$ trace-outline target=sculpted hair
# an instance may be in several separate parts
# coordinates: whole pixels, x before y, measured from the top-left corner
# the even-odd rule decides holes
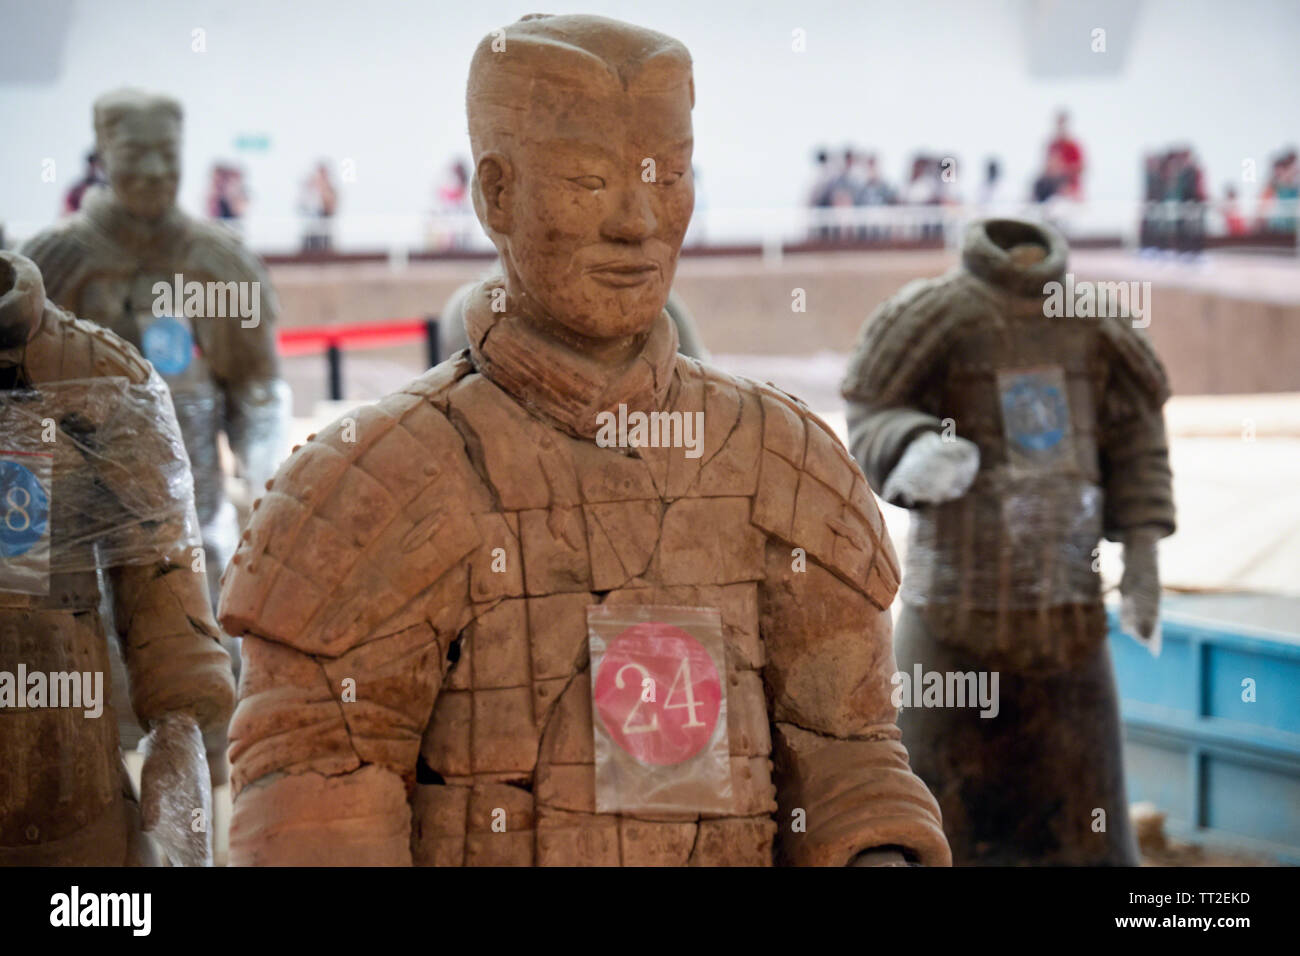
[[[179,125],[183,120],[183,112],[179,101],[166,95],[152,93],[132,88],[121,88],[101,95],[94,103],[93,112],[94,125],[97,143],[107,144],[115,127],[126,115],[136,112],[162,111],[171,116]]]
[[[663,34],[607,18],[580,15],[566,16],[532,15],[486,36],[477,47],[471,63],[467,92],[467,114],[472,153],[475,163],[484,152],[509,146],[520,120],[530,110],[529,91],[534,83],[548,83],[570,87],[604,83],[617,90],[647,92],[666,91],[687,85],[693,107],[694,99],[691,57],[683,44]]]

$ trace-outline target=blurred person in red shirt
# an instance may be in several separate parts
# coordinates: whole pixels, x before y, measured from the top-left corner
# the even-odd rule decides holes
[[[1056,129],[1054,138],[1048,143],[1046,168],[1059,170],[1063,181],[1057,193],[1079,201],[1082,197],[1081,179],[1084,168],[1084,158],[1081,146],[1069,131],[1069,113],[1061,109],[1056,116]]]

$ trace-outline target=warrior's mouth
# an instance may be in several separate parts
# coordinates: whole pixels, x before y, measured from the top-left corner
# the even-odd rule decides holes
[[[600,264],[589,269],[589,275],[596,281],[615,288],[628,288],[646,283],[658,274],[659,268],[656,263],[647,261],[639,262],[613,262]]]

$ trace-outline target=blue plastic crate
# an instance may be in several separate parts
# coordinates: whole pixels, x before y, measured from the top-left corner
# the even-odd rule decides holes
[[[1118,681],[1125,732],[1125,755],[1129,800],[1152,802],[1168,814],[1168,830],[1181,837],[1269,856],[1282,862],[1300,864],[1300,639],[1294,635],[1217,621],[1177,611],[1162,616],[1164,649],[1157,659],[1120,631],[1116,612],[1110,612],[1111,649]]]

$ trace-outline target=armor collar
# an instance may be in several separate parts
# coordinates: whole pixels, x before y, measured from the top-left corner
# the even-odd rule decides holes
[[[156,221],[143,221],[129,214],[109,188],[90,190],[82,205],[88,222],[99,231],[111,237],[114,243],[141,257],[151,253],[172,254],[180,247],[188,230],[187,216],[174,206]]]
[[[494,312],[491,308],[493,291],[504,288],[503,277],[490,278],[474,289],[466,299],[465,320],[472,361],[480,373],[540,417],[575,437],[593,439],[599,430],[597,415],[605,410],[616,413],[622,404],[630,411],[652,412],[663,408],[673,379],[678,343],[676,329],[666,311],[661,313],[650,331],[640,352],[620,367],[612,369],[575,348],[539,330],[511,310]]]
[[[1044,224],[1011,219],[991,219],[970,224],[963,239],[962,264],[966,270],[980,279],[1018,296],[1033,297],[1043,296],[1045,283],[1061,280],[1065,272],[1068,248],[1064,239],[1055,229]],[[1047,250],[1047,255],[1039,262],[1026,267],[1015,265],[1008,253],[1010,247],[1023,243],[1038,243]]]

